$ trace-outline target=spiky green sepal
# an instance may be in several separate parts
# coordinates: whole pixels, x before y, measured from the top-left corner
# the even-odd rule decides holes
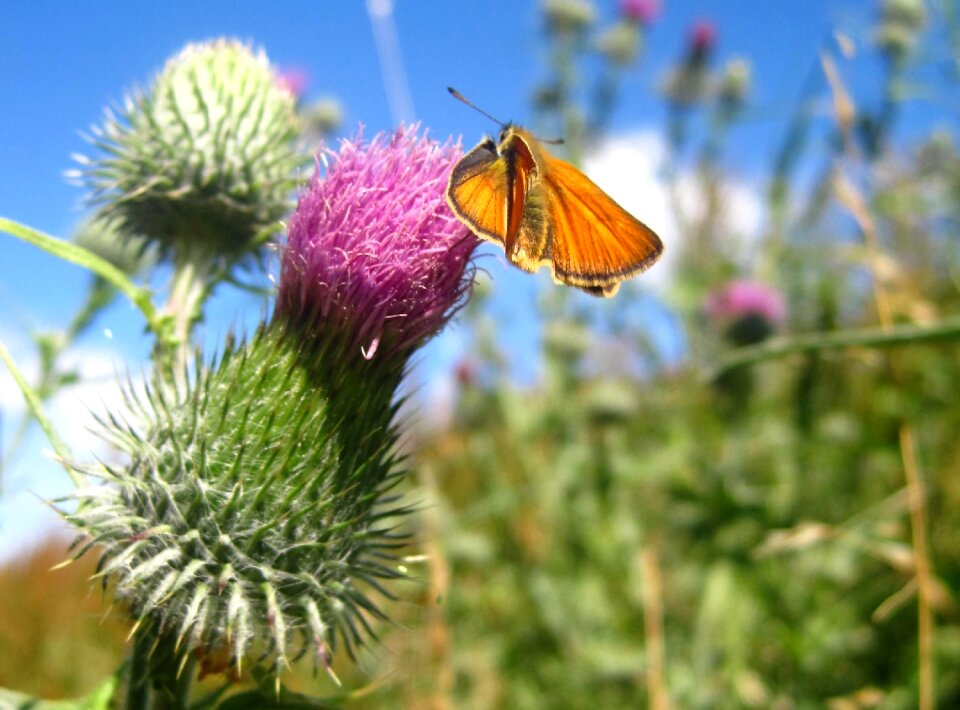
[[[184,392],[152,390],[138,396],[128,389],[126,416],[112,414],[102,423],[103,436],[130,456],[125,469],[103,465],[83,471],[101,476],[104,485],[78,492],[82,505],[64,516],[85,534],[77,557],[96,544],[101,551],[98,574],[115,581],[115,595],[128,605],[142,633],[150,633],[166,653],[173,647],[180,663],[190,651],[205,657],[227,654],[236,669],[249,658],[270,662],[276,671],[311,648],[323,665],[340,645],[352,654],[372,633],[369,617],[383,617],[374,600],[378,594],[389,595],[380,582],[403,576],[393,556],[407,538],[396,530],[397,517],[410,512],[390,490],[399,479],[394,393],[402,375],[402,365],[353,357],[348,363],[332,344],[324,348],[275,323],[260,329],[247,344],[229,344],[219,362],[202,367]]]
[[[109,112],[102,127],[94,130],[93,143],[102,153],[96,159],[80,158],[84,166],[78,173],[91,191],[92,201],[103,203],[105,212],[120,217],[129,233],[146,235],[160,245],[163,254],[188,252],[191,259],[241,255],[251,248],[256,234],[277,221],[288,210],[297,167],[302,162],[294,147],[298,130],[294,96],[277,84],[276,75],[265,55],[235,41],[218,40],[188,46],[167,63],[148,91],[128,96],[118,116]]]

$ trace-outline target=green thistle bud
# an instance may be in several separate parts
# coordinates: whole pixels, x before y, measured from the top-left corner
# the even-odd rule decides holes
[[[547,26],[550,30],[562,33],[574,33],[582,31],[594,22],[596,17],[596,11],[592,3],[587,0],[543,0],[542,10]]]
[[[84,470],[105,485],[78,493],[84,504],[65,517],[86,535],[78,556],[95,543],[102,549],[97,572],[115,581],[115,595],[127,605],[141,633],[148,634],[161,652],[176,657],[155,659],[156,665],[178,666],[192,653],[201,657],[221,655],[229,648],[230,665],[239,671],[246,657],[269,658],[276,674],[292,659],[311,649],[320,663],[329,668],[330,654],[341,645],[351,654],[371,631],[369,616],[382,617],[369,592],[387,593],[378,581],[403,576],[389,557],[405,538],[392,532],[389,521],[407,511],[384,495],[398,477],[393,416],[394,370],[372,366],[359,370],[335,366],[328,352],[304,345],[278,327],[263,327],[247,344],[228,346],[220,361],[208,367],[197,361],[195,379],[186,391],[150,390],[138,396],[128,391],[127,413],[100,421],[103,438],[125,453],[129,462],[122,470],[104,466]]]
[[[103,127],[94,130],[93,143],[103,154],[95,159],[79,158],[83,166],[78,174],[90,190],[92,202],[103,203],[106,213],[120,218],[127,232],[144,235],[160,244],[162,253],[206,259],[244,254],[258,232],[276,222],[287,210],[299,159],[293,148],[297,130],[294,96],[280,86],[265,55],[235,41],[219,40],[189,45],[169,62],[147,91],[129,96],[118,116],[109,112]]]
[[[746,59],[737,58],[729,61],[724,68],[719,81],[718,94],[720,102],[730,111],[735,111],[742,107],[750,90],[751,80],[751,65]]]
[[[922,0],[885,0],[881,12],[884,22],[895,22],[915,30],[920,28],[926,19],[926,15]]]
[[[914,45],[926,18],[923,4],[921,0],[886,0],[883,4],[881,11],[881,18],[875,33],[876,42],[881,51],[894,61],[898,62],[904,59]]]
[[[627,66],[633,63],[640,51],[641,45],[641,35],[637,24],[629,21],[621,21],[605,32],[598,40],[599,51],[610,61],[617,66]]]
[[[323,97],[309,104],[303,111],[303,121],[306,133],[321,136],[328,135],[339,128],[343,121],[343,108],[340,102],[334,97]]]

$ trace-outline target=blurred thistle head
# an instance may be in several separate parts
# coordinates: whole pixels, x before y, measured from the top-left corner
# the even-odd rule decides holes
[[[658,19],[662,9],[661,0],[620,0],[620,12],[622,17],[628,21],[644,25],[649,25]]]
[[[703,103],[712,93],[711,79],[708,64],[715,42],[716,31],[713,24],[706,20],[698,20],[689,30],[687,48],[682,60],[667,73],[662,90],[667,100],[676,107],[687,108]]]
[[[596,20],[596,10],[592,3],[587,0],[543,0],[542,11],[548,30],[560,34],[576,34],[583,31]]]
[[[439,143],[418,134],[416,127],[402,127],[391,135],[379,134],[368,142],[360,138],[342,141],[339,152],[324,148],[318,156],[318,172],[301,196],[289,224],[286,244],[283,248],[279,291],[275,318],[325,342],[337,341],[349,356],[404,361],[410,353],[436,334],[464,302],[469,291],[472,276],[471,257],[479,241],[455,218],[444,197],[449,172],[461,153],[458,145]]]
[[[747,345],[760,342],[770,336],[786,319],[786,305],[783,295],[778,291],[762,283],[748,280],[736,280],[728,283],[708,296],[705,306],[707,316],[717,329],[736,345]]]
[[[320,139],[338,129],[343,122],[343,108],[340,102],[335,97],[325,96],[311,102],[303,109],[301,118],[304,125],[304,131],[309,139]]]
[[[691,61],[703,61],[707,58],[714,48],[716,44],[716,28],[713,22],[705,19],[699,19],[690,27],[688,38],[688,55]]]
[[[263,53],[238,42],[221,39],[188,46],[170,60],[146,91],[130,94],[117,114],[109,111],[103,126],[94,129],[92,142],[101,154],[92,158],[79,157],[83,167],[76,173],[90,190],[90,201],[102,205],[103,212],[118,219],[127,233],[143,235],[158,245],[162,256],[177,259],[201,260],[243,255],[260,243],[253,239],[287,212],[300,161],[294,146],[297,130],[294,95],[279,85],[276,74]]]
[[[717,93],[722,106],[728,111],[732,112],[741,109],[750,90],[751,80],[751,66],[748,60],[740,58],[736,58],[729,61],[724,68],[720,78]]]
[[[628,66],[633,63],[639,53],[642,40],[638,27],[635,23],[628,21],[621,21],[614,25],[601,35],[598,41],[598,49],[612,64],[623,67]]]
[[[885,0],[882,4],[879,23],[875,31],[876,42],[881,51],[892,61],[899,62],[903,60],[915,44],[926,19],[926,14],[922,0]]]

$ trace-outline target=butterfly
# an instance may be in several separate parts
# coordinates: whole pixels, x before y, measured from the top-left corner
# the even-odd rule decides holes
[[[646,270],[658,260],[664,250],[660,238],[648,227],[626,211],[574,166],[549,154],[540,141],[524,128],[499,121],[475,106],[454,89],[447,88],[455,97],[500,124],[502,128],[497,143],[488,137],[463,156],[451,171],[446,194],[447,200],[455,215],[479,237],[503,246],[508,261],[527,272],[536,272],[543,266],[550,266],[555,282],[580,289],[594,296],[611,297],[616,293],[621,282]]]

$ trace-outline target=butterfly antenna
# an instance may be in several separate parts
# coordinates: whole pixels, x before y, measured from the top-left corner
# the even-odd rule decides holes
[[[451,87],[447,87],[448,91],[452,96],[496,123],[502,127],[507,125],[505,122],[501,121],[489,113],[480,108],[470,101],[455,89]]]

